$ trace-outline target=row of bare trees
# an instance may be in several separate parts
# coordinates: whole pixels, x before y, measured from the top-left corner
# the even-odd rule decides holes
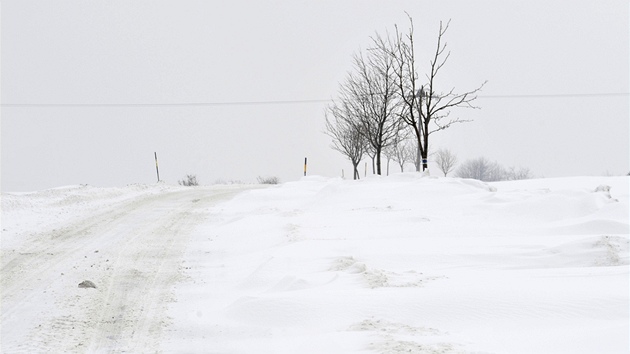
[[[488,182],[517,180],[530,179],[534,177],[530,169],[526,167],[516,167],[514,166],[506,167],[495,161],[491,161],[484,157],[469,159],[463,162],[455,169],[458,164],[458,158],[451,150],[442,148],[431,154],[433,162],[443,174],[446,177],[449,173],[454,172],[454,175],[461,178],[470,178]]]
[[[367,154],[372,160],[374,173],[382,174],[382,155],[386,153],[402,167],[409,158],[411,148],[403,146],[411,137],[414,144],[416,171],[428,169],[429,139],[431,134],[449,128],[452,124],[468,121],[457,117],[453,118],[449,116],[451,109],[460,107],[476,108],[473,103],[484,84],[473,90],[455,94],[454,89],[444,92],[437,89],[437,79],[450,55],[444,38],[450,23],[440,24],[435,51],[430,60],[429,70],[424,79],[420,78],[414,43],[414,32],[413,19],[409,17],[410,28],[404,35],[396,26],[394,35],[372,37],[372,45],[368,50],[354,55],[353,68],[340,85],[339,96],[326,110],[326,132],[333,140],[332,147],[348,158],[353,166],[355,180],[359,178],[358,165]]]

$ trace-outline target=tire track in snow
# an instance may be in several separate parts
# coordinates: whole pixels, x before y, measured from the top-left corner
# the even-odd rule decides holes
[[[55,229],[43,232],[36,237],[36,241],[17,250],[3,252],[0,270],[2,274],[0,281],[0,295],[4,301],[15,296],[19,296],[20,290],[36,282],[41,286],[46,282],[51,282],[54,277],[48,276],[60,264],[74,257],[76,253],[84,252],[90,243],[95,243],[99,235],[95,230],[107,227],[115,223],[135,210],[140,208],[163,196],[149,195],[130,201],[114,204],[105,210],[91,216],[74,221],[69,225],[59,229]],[[3,316],[6,314],[3,307]]]
[[[145,207],[164,197],[165,193],[157,194],[140,195],[131,200],[119,201],[112,201],[106,206],[74,218],[61,228],[40,230],[32,235],[20,235],[28,240],[17,248],[8,250],[3,249],[0,272],[1,322],[1,351],[14,353],[50,352],[50,343],[61,343],[54,333],[72,331],[67,337],[81,336],[79,329],[83,327],[74,323],[87,320],[81,315],[70,309],[74,313],[71,319],[67,319],[67,314],[60,312],[60,297],[65,296],[73,296],[73,306],[82,298],[76,291],[77,284],[84,279],[80,279],[81,274],[93,270],[93,260],[86,258],[93,253],[96,245],[101,246],[109,235],[102,230],[114,229],[121,221]],[[106,242],[112,243],[117,240],[113,239]],[[70,295],[66,289],[72,289]]]
[[[180,278],[181,259],[190,231],[202,218],[201,214],[190,213],[186,208],[169,213],[163,223],[158,223],[155,227],[140,233],[127,241],[121,248],[114,265],[114,271],[103,280],[107,285],[107,291],[102,299],[103,303],[98,314],[96,314],[97,328],[91,340],[91,351],[105,350],[109,352],[129,351],[134,352],[139,348],[145,351],[155,351],[161,330],[168,321],[163,317],[168,301],[174,301],[171,288]]]
[[[200,210],[241,192],[233,189],[226,191],[198,188],[147,196],[128,202],[113,205],[105,211],[77,221],[62,229],[53,231],[24,247],[12,259],[2,259],[2,315],[3,327],[21,323],[28,334],[7,344],[4,333],[2,352],[93,352],[154,351],[158,348],[161,329],[169,322],[164,313],[169,300],[173,301],[171,289],[180,276],[181,257],[191,230],[206,217]],[[79,289],[76,285],[86,277],[98,284],[96,289]]]

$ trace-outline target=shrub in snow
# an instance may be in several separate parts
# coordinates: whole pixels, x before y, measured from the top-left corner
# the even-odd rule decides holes
[[[521,167],[517,168],[513,167],[506,168],[495,161],[494,163],[483,157],[480,158],[468,160],[461,164],[456,174],[459,178],[470,178],[488,182],[510,180],[532,179],[530,169]]]
[[[607,185],[599,185],[595,190],[595,192],[607,192],[609,194],[611,187]]]
[[[279,178],[274,176],[272,177],[260,177],[262,176],[257,177],[258,184],[278,184],[279,182]]]
[[[594,191],[594,192],[599,193],[603,193],[605,196],[613,201],[618,201],[617,199],[613,199],[610,193],[611,187],[607,185],[599,185]]]
[[[198,182],[195,175],[188,175],[187,174],[186,179],[178,181],[179,184],[185,186],[197,186],[198,184]]]

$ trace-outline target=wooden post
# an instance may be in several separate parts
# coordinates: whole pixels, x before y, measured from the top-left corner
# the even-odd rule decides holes
[[[155,152],[154,152],[156,168],[157,177],[157,181],[160,182],[159,172],[158,163],[157,153]]]
[[[307,157],[305,157],[304,162],[304,176],[308,175],[307,174]]]

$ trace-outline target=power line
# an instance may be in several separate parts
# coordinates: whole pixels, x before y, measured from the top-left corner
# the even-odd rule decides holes
[[[584,93],[582,94],[525,94],[503,95],[478,95],[478,98],[540,98],[569,98],[592,97],[619,97],[630,96],[630,93]]]
[[[305,104],[312,103],[323,103],[330,102],[333,100],[330,99],[326,100],[281,100],[259,101],[239,101],[217,102],[200,102],[178,103],[26,103],[0,104],[3,107],[41,107],[46,108],[65,107],[76,108],[87,107],[170,107],[198,107],[221,106],[273,105]]]
[[[86,108],[99,107],[104,108],[108,107],[117,108],[140,107],[138,108],[163,107],[202,107],[225,106],[244,106],[267,105],[289,105],[304,104],[327,103],[333,102],[335,99],[314,99],[308,100],[281,100],[259,101],[238,101],[216,102],[200,102],[178,103],[7,103],[0,104],[1,107],[14,108],[26,108],[30,107],[39,108]],[[500,99],[524,99],[547,98],[578,98],[601,97],[625,97],[630,96],[630,93],[593,93],[571,94],[525,94],[503,95],[478,95],[477,98]]]

